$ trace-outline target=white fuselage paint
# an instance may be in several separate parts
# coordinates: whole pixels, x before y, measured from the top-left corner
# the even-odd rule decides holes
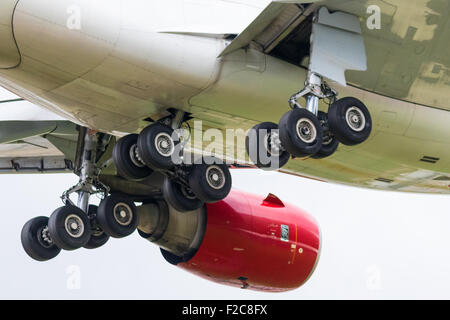
[[[264,0],[1,0],[0,5],[0,84],[25,99],[59,114],[63,117],[94,129],[119,135],[138,131],[148,124],[144,118],[157,119],[167,115],[167,108],[181,109],[204,121],[205,127],[225,128],[230,127],[247,129],[259,122],[266,121],[277,122],[289,108],[287,102],[291,94],[298,91],[303,85],[306,73],[304,69],[249,48],[236,51],[222,58],[217,58],[229,42],[220,35],[241,33],[271,1]],[[408,184],[430,192],[448,192],[447,185],[435,186],[433,180],[424,184],[420,181],[403,182],[402,176],[422,169],[445,173],[450,172],[449,158],[450,112],[405,102],[355,88],[335,86],[341,97],[354,96],[365,102],[373,116],[374,128],[371,138],[364,144],[355,148],[341,148],[334,158],[327,162],[291,161],[286,169],[323,179],[373,187],[374,179],[381,176],[401,181],[386,187],[408,190]],[[425,155],[442,159],[431,168],[419,159]]]
[[[5,33],[2,43],[7,43],[13,53],[18,47],[22,61],[14,68],[0,70],[1,83],[7,88],[29,100],[66,116],[82,124],[105,131],[137,131],[141,118],[162,113],[167,107],[189,108],[188,100],[218,80],[223,61],[216,58],[226,45],[226,40],[214,37],[203,37],[175,34],[177,32],[187,32],[211,34],[235,34],[241,32],[259,13],[268,1],[185,0],[134,0],[130,1],[114,0],[19,0],[13,12],[15,0],[7,0],[0,5],[2,14],[10,13],[17,48],[12,40],[12,34]],[[8,55],[0,56],[0,62],[9,67],[15,66]]]

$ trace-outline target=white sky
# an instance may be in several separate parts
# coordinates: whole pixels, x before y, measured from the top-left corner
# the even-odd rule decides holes
[[[234,187],[262,194],[275,193],[284,201],[293,203],[314,215],[320,223],[323,235],[323,248],[321,260],[315,273],[308,283],[298,290],[280,294],[268,294],[231,288],[206,281],[166,263],[157,247],[135,234],[126,239],[112,240],[104,247],[93,251],[83,249],[73,252],[63,252],[53,261],[42,263],[32,261],[23,251],[20,241],[20,231],[25,222],[36,215],[48,215],[61,204],[58,196],[77,181],[74,175],[22,175],[0,176],[0,192],[2,199],[3,228],[0,237],[1,248],[0,255],[0,298],[63,299],[67,298],[82,299],[301,299],[432,298],[450,298],[450,251],[448,247],[450,240],[450,198],[446,196],[431,196],[382,192],[351,188],[302,179],[292,176],[253,170],[233,171]],[[75,266],[80,272],[80,290],[69,289],[67,283],[71,266]]]

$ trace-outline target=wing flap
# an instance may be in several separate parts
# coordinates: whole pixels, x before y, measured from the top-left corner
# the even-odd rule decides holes
[[[0,159],[0,174],[28,173],[61,173],[65,172],[67,173],[71,172],[72,168],[72,162],[68,161],[63,157],[39,157],[17,158],[6,158]]]
[[[310,4],[319,1],[317,0],[312,0],[308,1],[272,1],[252,23],[241,33],[220,53],[219,58],[247,46],[259,37],[264,42],[263,47],[269,46],[272,42],[277,40],[277,36],[279,36],[288,28],[297,23],[301,17],[309,14],[312,8],[311,6],[307,9],[299,5],[307,3]]]

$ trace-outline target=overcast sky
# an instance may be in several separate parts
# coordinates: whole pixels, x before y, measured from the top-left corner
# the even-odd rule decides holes
[[[69,298],[84,299],[268,299],[425,298],[450,298],[450,231],[450,197],[381,192],[346,187],[307,180],[282,174],[251,170],[233,171],[234,187],[252,191],[260,194],[275,193],[284,201],[293,203],[314,215],[320,223],[323,236],[323,247],[321,259],[315,273],[306,285],[297,290],[280,294],[268,294],[231,288],[206,281],[166,263],[156,246],[142,239],[136,233],[125,239],[109,241],[105,247],[92,251],[83,249],[73,252],[63,252],[53,261],[42,263],[32,261],[23,251],[20,241],[20,232],[24,223],[31,218],[40,215],[50,215],[61,203],[59,197],[62,192],[77,181],[77,177],[70,175],[0,175],[0,191],[2,202],[3,227],[0,236],[0,298],[64,299]],[[75,288],[70,276],[80,271],[80,289]]]

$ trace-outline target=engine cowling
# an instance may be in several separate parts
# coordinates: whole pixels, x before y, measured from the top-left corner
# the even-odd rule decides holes
[[[212,204],[207,204],[205,208],[191,213],[180,213],[168,207],[166,211],[145,206],[138,208],[142,222],[139,227],[140,234],[160,246],[167,261],[201,277],[218,283],[260,291],[281,292],[298,288],[308,280],[313,273],[320,257],[320,232],[318,224],[313,217],[297,207],[282,202],[275,195],[270,195],[266,198],[233,189],[225,200]],[[155,239],[154,234],[160,235]]]

